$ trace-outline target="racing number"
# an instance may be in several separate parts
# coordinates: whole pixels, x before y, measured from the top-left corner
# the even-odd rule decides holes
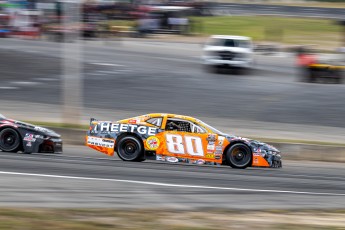
[[[171,134],[167,134],[166,136],[168,151],[171,153],[180,154],[184,154],[186,153],[193,156],[203,156],[204,154],[203,148],[202,145],[202,141],[200,137],[192,136],[185,136],[183,141],[183,137],[180,135]],[[186,147],[187,153],[185,150],[185,145]]]
[[[166,135],[167,144],[168,150],[169,152],[179,154],[183,154],[185,153],[184,148],[182,137],[183,136],[178,135],[174,135],[172,134],[170,135]]]

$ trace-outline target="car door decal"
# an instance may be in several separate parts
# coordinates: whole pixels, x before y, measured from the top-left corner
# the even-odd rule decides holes
[[[181,154],[188,154],[192,156],[204,156],[204,152],[201,138],[196,136],[184,136],[184,139],[181,135],[177,134],[166,134],[166,142],[168,150],[170,153]]]

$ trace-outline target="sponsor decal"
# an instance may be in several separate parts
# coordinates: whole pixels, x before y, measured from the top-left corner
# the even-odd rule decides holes
[[[26,133],[26,134],[23,140],[26,141],[31,142],[35,142],[36,140],[36,139],[33,134],[29,133]]]
[[[212,145],[208,144],[210,145],[207,145],[207,150],[214,151],[215,149],[215,145],[214,144]]]
[[[26,146],[28,147],[32,147],[32,142],[27,142]]]
[[[89,145],[99,146],[109,148],[114,148],[114,141],[109,139],[107,139],[96,137],[90,137],[89,135],[87,142],[88,146]]]
[[[218,143],[219,145],[223,145],[225,138],[224,136],[219,136],[218,139]]]
[[[160,155],[156,155],[156,160],[161,161],[165,161],[165,156]]]
[[[166,157],[166,161],[173,163],[177,163],[179,160],[175,157]]]
[[[153,127],[142,126],[133,124],[120,124],[116,123],[102,122],[103,123],[98,123],[93,129],[94,132],[107,132],[105,133],[112,132],[136,132],[142,135],[146,135],[151,136],[155,135],[157,133],[158,129]]]
[[[34,129],[41,132],[46,132],[49,131],[45,128],[36,126]]]
[[[198,159],[196,162],[196,164],[201,165],[206,163],[205,160],[201,159]]]
[[[216,151],[222,151],[223,150],[222,146],[216,146]]]
[[[146,141],[146,143],[149,148],[149,150],[157,150],[158,146],[159,148],[160,142],[158,138],[154,136],[150,136]]]
[[[206,154],[205,157],[208,158],[214,159],[215,157],[215,155],[213,154]]]
[[[259,163],[258,158],[254,158],[254,163],[257,163],[255,164]]]
[[[261,154],[256,152],[255,153],[254,151],[253,156],[261,156]]]
[[[136,124],[141,122],[137,119],[131,119],[127,122],[130,124]]]
[[[216,140],[216,135],[214,134],[208,134],[208,136],[206,140],[209,142],[215,142]]]
[[[221,159],[221,155],[215,155],[215,159],[217,160]]]

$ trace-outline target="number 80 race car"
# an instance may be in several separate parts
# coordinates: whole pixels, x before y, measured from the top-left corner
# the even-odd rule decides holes
[[[176,163],[177,162],[182,162],[191,164],[228,165],[234,168],[259,167],[267,167],[278,168],[282,167],[280,152],[274,147],[258,141],[225,134],[199,120],[192,117],[172,114],[164,114],[156,113],[126,119],[115,122],[107,121],[101,121],[91,118],[89,130],[86,136],[86,145],[91,148],[111,156],[116,152],[119,158],[125,161],[143,161],[147,159],[151,159]]]

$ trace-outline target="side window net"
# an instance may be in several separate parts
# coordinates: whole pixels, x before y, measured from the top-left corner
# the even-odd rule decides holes
[[[166,130],[171,131],[175,131],[188,132],[192,132],[191,128],[191,124],[189,122],[176,120],[168,120],[166,126]]]

